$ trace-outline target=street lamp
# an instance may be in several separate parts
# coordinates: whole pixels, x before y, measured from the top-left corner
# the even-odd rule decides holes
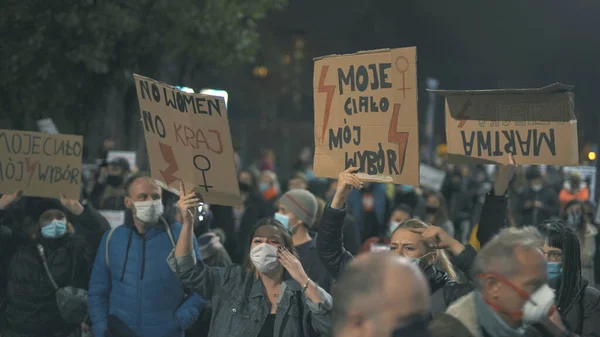
[[[224,90],[210,89],[202,89],[200,92],[201,94],[215,96],[223,97],[225,102],[226,107],[227,107],[228,99],[228,92]]]

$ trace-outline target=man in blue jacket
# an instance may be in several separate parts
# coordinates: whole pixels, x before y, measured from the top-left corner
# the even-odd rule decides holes
[[[141,173],[130,177],[125,184],[126,197],[125,203],[132,216],[124,224],[106,233],[98,250],[89,286],[88,303],[95,337],[127,336],[148,337],[183,337],[185,330],[191,326],[198,317],[206,302],[196,294],[186,295],[186,291],[166,263],[166,259],[177,241],[181,230],[181,224],[177,223],[169,226],[162,217],[163,207],[161,197],[162,191],[147,174]],[[201,259],[195,239],[194,246],[197,257]]]

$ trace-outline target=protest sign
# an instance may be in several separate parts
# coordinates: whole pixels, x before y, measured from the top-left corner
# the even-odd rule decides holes
[[[112,229],[125,223],[125,211],[107,210],[98,210],[98,213],[102,215],[108,222]]]
[[[136,162],[136,152],[132,151],[124,151],[110,150],[112,151],[108,151],[106,161],[109,163],[118,158],[124,158],[129,163],[130,167],[131,171],[132,170],[136,167],[137,167]]]
[[[186,192],[195,191],[202,194],[205,201],[213,204],[234,206],[241,205],[238,182],[235,168],[233,150],[225,103],[222,97],[199,94],[187,93],[176,88],[139,75],[134,75],[151,170],[151,175],[161,187],[179,195],[179,180],[185,181]]]
[[[446,172],[425,164],[420,164],[420,185],[427,188],[431,189],[435,191],[440,191],[444,182],[446,176]]]
[[[19,189],[23,191],[25,196],[33,196],[58,198],[62,192],[69,199],[78,200],[80,195],[82,176],[82,136],[53,134],[12,130],[0,130],[0,193],[12,193]]]
[[[579,174],[583,182],[587,183],[590,193],[590,200],[595,200],[596,176],[597,170],[595,166],[578,166],[576,167],[563,167],[563,171],[565,174],[567,176],[574,173]]]
[[[416,53],[416,47],[390,49],[360,52],[354,54],[325,56],[315,60],[314,75],[315,146],[314,163],[315,176],[327,178],[337,178],[338,174],[348,168],[355,166],[360,168],[359,177],[365,181],[413,185],[418,186],[419,180],[418,122],[417,111]]]
[[[494,163],[509,164],[509,153],[513,154],[516,164],[578,165],[577,121],[574,114],[574,95],[571,91],[573,87],[556,83],[547,87],[535,89],[467,90],[430,90],[446,96],[446,132],[448,147],[448,162],[471,164]]]

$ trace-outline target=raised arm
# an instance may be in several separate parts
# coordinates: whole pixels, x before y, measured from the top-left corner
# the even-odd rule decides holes
[[[192,290],[204,298],[208,300],[212,298],[215,289],[219,288],[223,282],[223,275],[222,268],[211,268],[198,259],[194,250],[195,245],[195,241],[193,225],[193,217],[197,215],[197,208],[200,203],[200,196],[193,192],[186,195],[182,181],[180,188],[180,199],[178,202],[178,207],[181,212],[183,220],[182,228],[174,250],[167,259],[169,266],[176,274],[185,287]]]
[[[498,165],[498,172],[493,189],[486,197],[481,214],[477,234],[477,238],[481,248],[494,237],[500,230],[506,226],[507,218],[507,193],[508,187],[514,175],[516,167],[512,155],[509,155],[509,165]]]
[[[336,192],[331,202],[326,205],[322,216],[319,225],[316,245],[319,256],[324,265],[334,278],[337,278],[341,269],[354,258],[343,246],[343,228],[346,211],[346,201],[353,187],[359,189],[363,186],[356,174],[359,168],[351,168],[339,174],[338,184]]]

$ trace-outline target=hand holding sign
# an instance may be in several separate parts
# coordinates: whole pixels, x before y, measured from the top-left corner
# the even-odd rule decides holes
[[[447,233],[440,227],[435,226],[431,226],[427,228],[410,228],[409,231],[421,235],[428,246],[435,249],[447,249],[451,251],[453,255],[458,256],[466,248],[461,243],[452,237]]]
[[[183,218],[183,224],[190,225],[194,222],[193,217],[196,210],[200,202],[200,198],[198,194],[194,192],[190,193],[186,195],[185,193],[185,189],[183,181],[180,181],[180,198],[177,204]]]
[[[509,185],[513,178],[515,173],[516,167],[517,167],[514,160],[512,154],[509,154],[509,165],[499,165],[499,170],[494,185],[494,194],[497,196],[501,196],[505,195]]]
[[[59,199],[62,205],[71,213],[77,216],[81,215],[83,213],[84,209],[83,205],[77,200],[71,200],[67,199],[65,195],[61,193]]]
[[[0,210],[4,210],[14,202],[19,199],[23,192],[22,190],[18,190],[11,194],[3,194],[0,198]]]
[[[339,174],[336,191],[331,203],[331,207],[335,209],[341,209],[344,205],[353,187],[357,189],[362,189],[362,182],[356,174],[360,169],[356,167],[352,167],[344,171]]]

